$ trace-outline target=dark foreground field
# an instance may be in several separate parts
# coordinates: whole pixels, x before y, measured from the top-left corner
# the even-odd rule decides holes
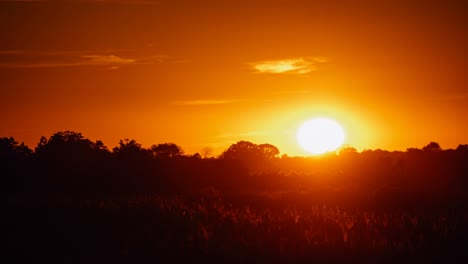
[[[162,144],[145,149],[134,141],[121,141],[119,146],[110,151],[100,142],[93,142],[74,132],[60,132],[47,139],[43,138],[34,152],[11,138],[0,139],[0,172],[2,176],[1,195],[3,253],[9,263],[221,263],[468,263],[468,145],[460,145],[456,150],[442,150],[437,143],[432,142],[422,149],[409,149],[405,152],[367,151],[360,153],[350,148],[316,158],[279,156],[276,147],[266,144],[258,145],[248,142],[238,142],[217,158],[203,158],[199,155],[184,155],[175,144]]]
[[[278,199],[253,197],[222,198],[214,194],[207,194],[203,197],[180,197],[142,196],[136,198],[74,201],[63,199],[50,199],[46,201],[17,200],[11,202],[3,217],[5,221],[3,233],[7,240],[6,250],[10,263],[38,261],[65,263],[138,263],[142,262],[161,263],[201,262],[206,263],[288,263],[292,262],[323,263],[398,263],[466,263],[468,239],[468,212],[452,208],[434,208],[374,210],[320,206],[288,206],[283,198]]]

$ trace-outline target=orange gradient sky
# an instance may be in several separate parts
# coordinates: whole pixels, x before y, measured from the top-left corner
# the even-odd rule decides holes
[[[346,143],[360,150],[367,149],[405,150],[409,147],[421,147],[434,140],[445,149],[468,143],[467,30],[468,5],[466,1],[335,1],[331,0],[287,1],[210,1],[126,0],[10,1],[0,0],[0,136],[12,136],[34,148],[42,135],[48,136],[57,131],[74,130],[93,140],[100,139],[109,147],[116,146],[119,139],[134,138],[145,147],[159,143],[174,142],[190,153],[200,152],[204,147],[212,147],[217,154],[239,140],[246,140],[256,143],[271,143],[288,155],[307,155],[296,143],[295,133],[301,123],[314,117],[329,117],[340,123],[346,132]]]

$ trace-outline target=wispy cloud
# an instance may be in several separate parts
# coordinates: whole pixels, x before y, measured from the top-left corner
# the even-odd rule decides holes
[[[196,106],[211,105],[221,105],[233,103],[240,101],[241,100],[235,99],[232,99],[228,100],[197,100],[177,101],[173,102],[178,105]]]
[[[58,2],[75,3],[87,3],[106,4],[118,4],[139,5],[152,5],[157,4],[160,2],[157,0],[0,0],[0,2],[53,2],[60,3]]]
[[[0,50],[0,56],[3,55],[14,55],[23,54],[26,52],[23,50]],[[1,3],[1,0],[0,1]]]
[[[275,60],[262,61],[251,63],[251,65],[255,72],[259,73],[278,74],[307,74],[313,71],[318,71],[318,64],[322,63],[327,62],[327,58],[319,57],[308,58],[301,57],[299,58],[291,58],[287,59]]]
[[[84,55],[83,58],[88,59],[84,62],[84,64],[93,65],[108,65],[110,64],[115,65],[135,63],[137,61],[133,59],[128,59],[120,57],[113,55]]]
[[[126,64],[131,64],[136,62],[136,60],[119,57],[115,55],[88,55],[84,56],[81,56],[81,59],[74,59],[74,61],[37,62],[30,63],[26,62],[20,62],[4,63],[0,64],[0,68],[50,68],[67,67],[90,66],[120,66]]]
[[[142,5],[149,5],[158,4],[159,1],[155,0],[75,0],[78,2],[89,2],[94,3],[113,4],[123,4]]]
[[[43,2],[43,0],[0,0],[0,2]]]
[[[0,50],[0,55],[10,55],[33,56],[51,56],[68,55],[72,56],[73,55],[80,55],[101,54],[109,54],[116,53],[129,52],[132,50],[122,49],[101,49],[79,50],[40,50],[14,49],[9,50]]]
[[[128,54],[128,51],[111,50],[66,51],[68,50],[37,51],[19,50],[0,50],[0,68],[48,68],[71,67],[96,66],[105,66],[110,68],[108,69],[116,69],[124,65],[141,64],[159,64],[165,62],[171,62],[169,58],[160,55],[141,57],[125,55],[125,56],[115,54],[118,53],[123,53]]]

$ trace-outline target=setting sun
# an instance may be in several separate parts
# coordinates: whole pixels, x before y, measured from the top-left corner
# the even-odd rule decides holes
[[[345,136],[343,128],[335,121],[327,118],[316,118],[311,120],[307,121],[300,126],[297,132],[297,139],[300,146],[305,150],[310,153],[315,154],[322,154],[326,152],[332,151],[336,149],[341,146],[344,142]]]

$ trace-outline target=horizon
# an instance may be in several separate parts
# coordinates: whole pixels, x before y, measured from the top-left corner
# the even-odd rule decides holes
[[[358,153],[363,153],[367,151],[371,151],[398,152],[407,152],[414,149],[421,150],[425,147],[435,142],[439,146],[441,151],[454,150],[461,146],[468,146],[468,144],[460,143],[455,148],[446,148],[435,141],[431,141],[421,146],[412,146],[402,150],[391,150],[379,148],[358,150],[354,146],[347,144],[343,144],[333,150],[318,154],[310,153],[303,155],[292,155],[282,152],[280,148],[279,150],[278,158],[286,157],[293,158],[301,157],[306,158],[318,158],[332,154],[339,154],[340,151],[344,149],[350,149],[354,150]],[[176,142],[157,142],[147,145],[142,144],[136,139],[130,137],[121,139],[118,141],[135,140],[136,143],[140,144],[143,149],[149,149],[153,146],[165,144],[174,144],[182,150],[182,155],[189,156],[202,153],[204,149],[194,152],[187,152],[184,147]],[[65,131],[58,131],[50,135],[44,137],[48,140],[54,135],[58,133],[67,132],[77,133],[82,135],[83,139],[87,139],[93,142],[101,141],[106,148],[112,153],[114,148],[119,147],[119,143],[112,145],[108,145],[105,141],[98,139],[92,139],[81,133],[76,131],[67,130]],[[224,149],[219,152],[210,148],[210,154],[205,158],[218,158],[223,152],[228,150],[229,147],[240,142],[248,142],[256,145],[265,144],[270,144],[276,147],[277,146],[268,142],[253,142],[246,140],[238,140],[240,141],[233,142]],[[20,140],[13,136],[0,137],[1,138],[12,138],[19,144],[23,144],[35,153],[35,148],[39,145],[40,141],[39,139],[35,145],[30,145]]]
[[[391,151],[404,151],[408,148],[420,148],[429,142],[436,142],[446,150],[468,142],[467,48],[466,1],[354,1],[296,0],[285,3],[278,1],[189,1],[69,0],[64,2],[44,0],[28,1],[0,0],[0,37],[0,113],[2,117],[0,136],[11,136],[33,148],[42,136],[49,136],[58,131],[78,131],[90,139],[103,141],[111,148],[124,138],[133,138],[146,147],[156,143],[173,142],[180,145],[188,153],[196,153],[209,146],[218,154],[240,140],[274,144],[284,154],[295,156],[310,155],[296,142],[297,129],[308,120],[320,117],[330,118],[341,125],[345,133],[344,144],[352,146],[360,152],[366,149],[383,149]]]

